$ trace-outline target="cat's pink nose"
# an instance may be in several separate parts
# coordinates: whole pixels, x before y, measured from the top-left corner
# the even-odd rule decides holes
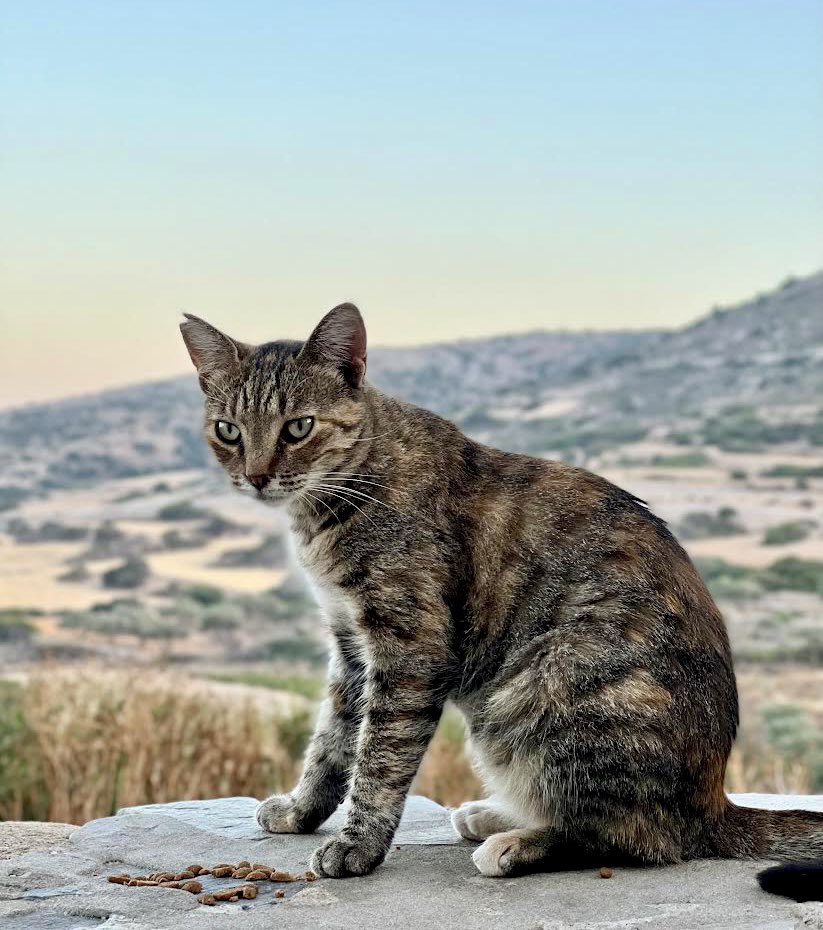
[[[254,475],[246,475],[249,482],[259,491],[263,490],[270,482],[270,476],[266,474],[258,474]]]

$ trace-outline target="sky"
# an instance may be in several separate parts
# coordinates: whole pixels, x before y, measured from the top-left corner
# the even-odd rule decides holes
[[[540,2],[334,2],[1,0],[0,22],[0,407],[180,373],[190,364],[176,328],[182,310],[195,313],[246,342],[305,337],[325,310],[344,300],[356,301],[365,315],[371,344],[411,344],[529,329],[675,327],[823,264],[823,0],[544,0]]]

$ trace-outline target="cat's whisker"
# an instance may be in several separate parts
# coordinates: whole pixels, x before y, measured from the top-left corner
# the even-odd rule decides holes
[[[334,516],[338,523],[342,526],[342,524],[339,517],[333,509],[321,499],[312,495],[307,491],[301,492],[306,495],[311,501],[315,501],[323,505]],[[319,514],[315,507],[315,512],[319,518]]]
[[[338,477],[334,475],[327,475],[322,477],[322,480],[327,481],[333,481],[337,480],[341,481],[345,484],[347,482],[354,482],[364,484],[373,487],[377,487],[388,490],[394,490],[391,486],[367,479],[363,479],[352,476],[348,476]]]
[[[329,494],[330,496],[338,498],[356,509],[376,528],[377,524],[359,507],[353,501],[342,495],[328,488],[316,484],[311,487],[316,490],[320,490],[324,493]]]
[[[359,499],[365,501],[370,501],[398,513],[403,512],[388,504],[357,489],[347,487],[344,488],[339,485],[326,486],[319,484],[315,484],[314,487],[321,490],[329,491],[333,489],[342,492],[349,494],[354,495]]]

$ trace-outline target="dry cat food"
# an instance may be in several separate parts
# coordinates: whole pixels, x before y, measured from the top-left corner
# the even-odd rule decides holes
[[[109,882],[130,887],[161,887],[186,891],[197,895],[200,903],[211,906],[221,902],[235,902],[241,899],[252,900],[258,896],[258,889],[252,882],[268,881],[275,882],[315,881],[317,877],[310,869],[297,875],[260,863],[254,863],[244,860],[236,864],[220,863],[210,869],[196,864],[188,866],[180,872],[155,872],[142,876],[131,876],[126,873],[108,876]],[[217,878],[230,877],[244,881],[244,885],[203,893],[202,883],[196,879],[209,875]],[[286,893],[282,890],[276,890],[275,898],[284,898]]]
[[[606,867],[602,867],[599,871],[599,876],[604,879],[609,879],[613,877],[613,869]]]

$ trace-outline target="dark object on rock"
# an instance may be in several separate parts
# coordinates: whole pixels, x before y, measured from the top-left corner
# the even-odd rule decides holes
[[[804,860],[775,866],[758,873],[758,880],[762,889],[769,893],[789,898],[798,902],[823,901],[823,860]]]

